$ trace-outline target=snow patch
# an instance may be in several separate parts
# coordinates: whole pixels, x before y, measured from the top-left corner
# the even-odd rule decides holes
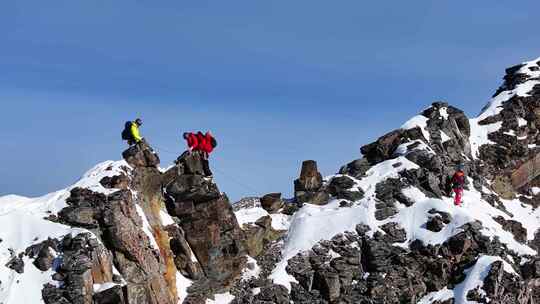
[[[93,284],[93,292],[95,293],[99,293],[107,290],[112,288],[116,286],[120,286],[121,285],[113,282],[106,282],[108,283],[97,284]]]
[[[419,301],[418,300],[417,304],[431,304],[436,301],[442,302],[453,298],[454,297],[454,293],[453,291],[446,288],[436,292],[432,292],[425,296]]]
[[[165,226],[174,225],[175,223],[174,219],[165,211],[164,210],[160,210],[160,219],[163,226]]]
[[[187,298],[188,294],[188,288],[192,285],[192,281],[184,277],[181,273],[177,271],[176,274],[176,286],[179,299],[178,304],[184,303],[182,302]]]
[[[520,127],[527,126],[528,124],[527,120],[524,119],[520,117],[518,117],[518,126]]]
[[[449,115],[447,111],[448,109],[447,107],[443,107],[439,109],[440,116],[445,120],[448,120],[449,119]]]
[[[215,294],[214,296],[214,300],[207,299],[206,302],[206,304],[229,304],[235,297],[229,293],[225,293],[221,294]]]
[[[451,140],[451,136],[450,138],[446,133],[441,130],[440,133],[441,131],[441,142],[444,143],[450,140]]]
[[[489,139],[488,136],[490,133],[497,132],[502,126],[502,122],[498,122],[493,124],[485,125],[479,125],[479,118],[469,119],[470,123],[471,133],[470,139],[471,152],[474,159],[478,159],[479,155],[479,150],[482,145],[491,144],[496,144]]]
[[[400,127],[405,130],[412,129],[418,127],[421,129],[423,135],[428,142],[430,139],[430,135],[428,131],[427,130],[427,124],[428,118],[422,115],[417,115],[412,118]]]
[[[247,265],[251,265],[252,269],[248,267],[245,268],[242,273],[242,280],[246,280],[259,277],[260,271],[261,273],[261,269],[256,260],[249,256],[247,256]]]
[[[146,216],[142,208],[137,204],[135,204],[137,213],[141,218],[143,222],[143,226],[142,229],[149,239],[151,244],[154,249],[159,250],[159,247],[156,241],[152,232],[152,229]]]
[[[270,214],[270,215],[272,219],[272,228],[275,230],[281,230],[279,231],[287,230],[289,229],[291,220],[291,216],[286,215],[281,213],[276,213],[278,214]]]
[[[270,216],[272,220],[272,228],[275,230],[288,230],[290,226],[291,216],[280,213],[271,214],[269,213],[261,207],[254,207],[250,208],[247,208],[236,211],[235,214],[238,222],[241,227],[245,224],[250,224],[254,223],[259,219],[265,216]]]
[[[255,222],[262,217],[269,215],[269,213],[261,207],[252,207],[254,208],[250,208],[242,209],[236,212],[235,213],[237,220],[240,226],[247,224],[253,223]]]
[[[422,150],[426,151],[431,154],[436,154],[428,145],[421,140],[416,140],[409,142],[399,145],[395,152],[394,151],[394,156],[404,156],[411,152],[412,151],[418,150]],[[414,148],[409,148],[414,145]]]
[[[454,296],[456,303],[476,303],[467,300],[467,294],[472,290],[483,287],[483,283],[489,272],[491,270],[492,264],[498,261],[503,261],[504,270],[509,273],[515,274],[515,271],[505,262],[499,257],[489,256],[481,256],[478,260],[474,266],[464,271],[466,275],[466,279],[461,283],[457,285],[454,289]]]

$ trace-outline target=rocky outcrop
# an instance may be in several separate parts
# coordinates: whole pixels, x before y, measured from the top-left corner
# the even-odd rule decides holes
[[[245,233],[245,242],[247,251],[250,257],[258,257],[268,245],[277,240],[284,235],[286,231],[281,231],[275,230],[272,226],[272,218],[269,216],[265,216],[258,219],[254,224],[245,224],[242,228]]]
[[[354,180],[346,176],[338,176],[331,179],[328,185],[327,191],[334,197],[338,199],[343,199],[351,201],[356,201],[361,199],[364,197],[364,193],[362,189],[358,187],[353,188],[355,184]]]
[[[254,208],[257,207],[261,207],[260,197],[246,197],[241,199],[233,204],[233,209],[235,212],[244,209]]]
[[[43,296],[47,303],[92,303],[99,304],[114,303],[133,304],[154,303],[165,304],[178,302],[177,271],[194,282],[185,303],[198,299],[203,301],[217,291],[224,291],[231,287],[240,275],[245,265],[245,232],[239,227],[228,199],[211,180],[204,177],[200,153],[187,153],[178,159],[177,164],[166,173],[158,171],[159,157],[143,142],[129,148],[123,154],[132,168],[124,167],[121,174],[100,179],[101,186],[115,191],[101,193],[82,188],[73,188],[66,202],[67,206],[51,219],[70,226],[88,229],[97,239],[88,234],[80,234],[72,238],[68,236],[61,240],[49,240],[29,248],[26,254],[34,259],[33,264],[43,271],[51,269],[55,271],[55,279],[63,283],[58,286],[48,285],[43,288]],[[251,232],[264,244],[275,241],[281,234],[271,228],[271,222],[260,220]],[[24,265],[18,266],[22,260],[15,256],[8,266],[24,271]],[[173,216],[165,227],[163,223],[166,210]],[[60,263],[56,261],[57,254],[61,254],[64,259]],[[113,269],[119,273],[113,276]],[[102,285],[108,288],[95,288]]]
[[[179,226],[175,225],[170,225],[166,227],[170,238],[170,246],[172,251],[174,255],[174,262],[177,268],[181,273],[185,277],[192,280],[202,280],[205,276],[204,272],[201,266],[195,257],[193,252],[185,237],[185,233]]]
[[[125,173],[120,175],[116,175],[111,177],[104,177],[101,181],[100,179],[100,184],[104,187],[108,189],[121,189],[125,190],[128,189],[130,181],[128,177]]]
[[[160,161],[159,157],[148,144],[144,139],[142,141],[132,146],[123,152],[122,155],[128,164],[135,168],[140,167],[153,167],[155,168],[159,165]]]
[[[499,242],[491,240],[480,233],[481,224],[468,224],[462,227],[463,232],[453,237],[446,243],[436,246],[425,246],[420,242],[412,243],[409,251],[392,245],[394,241],[404,241],[404,236],[399,227],[393,224],[386,227],[386,234],[374,234],[373,238],[363,234],[368,230],[361,227],[357,229],[360,234],[349,232],[339,235],[328,241],[322,241],[307,252],[299,254],[290,260],[287,270],[299,283],[292,283],[291,300],[298,303],[415,303],[428,293],[458,285],[464,278],[463,273],[484,254],[500,255],[505,251]],[[503,270],[501,262],[495,262],[485,281],[484,294],[478,293],[484,299],[497,299],[497,303],[525,303],[538,297],[538,292],[529,288],[538,284],[537,263],[525,267],[529,271],[522,274],[526,281]],[[471,290],[471,299],[476,294]]]
[[[11,269],[20,274],[24,273],[24,269],[25,265],[23,259],[23,255],[22,253],[18,255],[13,255],[13,253],[11,258],[5,266],[10,269]]]
[[[468,118],[463,111],[449,105],[445,102],[435,102],[427,109],[420,114],[427,118],[427,130],[430,135],[431,146],[438,154],[443,153],[451,162],[458,163],[464,160],[463,155],[471,156],[471,150],[469,138],[471,134],[470,123]]]
[[[151,167],[138,167],[133,170],[131,182],[132,188],[136,190],[138,194],[137,199],[137,203],[144,217],[147,222],[159,254],[159,261],[162,267],[164,266],[163,275],[168,287],[168,289],[174,298],[177,298],[176,281],[176,275],[177,269],[175,265],[174,256],[171,247],[171,239],[167,231],[163,225],[161,212],[165,207],[165,199],[163,195],[162,173],[158,169]]]
[[[128,190],[120,190],[107,196],[103,194],[80,188],[74,188],[71,193],[71,197],[67,200],[68,206],[59,213],[59,220],[73,226],[88,228],[98,236],[114,258],[114,264],[126,282],[124,289],[126,295],[124,300],[128,303],[175,303],[175,295],[166,279],[167,266],[154,239],[148,235],[139,227],[144,227],[145,219],[141,218],[142,213],[137,210],[140,206],[133,200],[132,193]]]
[[[511,233],[517,241],[524,243],[526,243],[527,239],[527,231],[520,222],[513,220],[507,220],[502,217],[503,216],[499,216],[493,219],[500,224],[501,224],[502,228],[507,231]]]
[[[484,115],[479,123],[482,126],[500,126],[488,135],[489,139],[493,144],[484,145],[480,147],[480,156],[486,164],[485,173],[490,180],[500,177],[506,178],[499,182],[498,189],[502,189],[502,194],[509,196],[505,183],[513,170],[540,152],[540,147],[537,146],[540,141],[540,86],[536,82],[538,78],[537,71],[539,67],[537,63],[530,62],[524,65],[520,65],[507,69],[503,84],[497,91],[494,96],[504,100],[496,112],[491,115]],[[518,87],[527,90],[518,94],[511,92]],[[526,186],[522,191],[526,192],[528,190]]]
[[[284,203],[282,199],[281,198],[281,193],[273,193],[265,195],[260,199],[260,201],[261,207],[270,213],[276,213],[280,209],[283,207]]]
[[[340,168],[339,173],[340,174],[344,175],[348,175],[356,178],[359,179],[366,176],[365,175],[366,173],[372,166],[367,158],[361,158],[363,159],[358,159],[353,161],[346,165]]]
[[[515,303],[537,303],[540,299],[540,292],[538,288],[540,285],[540,278],[537,273],[531,272],[524,272],[523,276],[526,280],[520,280],[520,278],[505,271],[504,268],[503,262],[499,261],[492,264],[491,268],[487,276],[484,280],[483,293],[478,293],[475,300],[480,303],[494,303],[498,304]],[[533,267],[531,264],[528,264],[524,267],[530,269]]]
[[[318,170],[316,161],[311,160],[303,161],[300,176],[294,183],[295,197],[296,201],[301,204],[310,202],[309,203],[317,205],[322,205],[327,204],[330,198],[328,193],[323,188],[323,179],[321,174]]]
[[[201,266],[209,283],[208,289],[214,289],[219,290],[231,286],[234,281],[240,274],[245,264],[245,256],[244,235],[239,226],[228,198],[222,194],[214,183],[203,176],[202,167],[198,153],[186,153],[177,160],[176,165],[164,174],[166,181],[167,208],[170,214],[179,219],[181,228],[185,233],[185,238]]]
[[[36,256],[34,264],[41,269],[52,268],[51,250],[61,253],[64,258],[61,265],[55,269],[55,277],[64,283],[57,288],[51,285],[45,287],[43,294],[49,303],[63,303],[64,299],[73,303],[177,303],[176,278],[176,268],[168,234],[161,223],[160,214],[164,201],[162,194],[161,173],[156,169],[159,159],[144,142],[128,148],[123,154],[133,169],[125,167],[122,174],[104,178],[99,182],[103,187],[119,190],[108,195],[81,188],[74,188],[66,202],[68,206],[59,212],[57,221],[76,227],[86,228],[98,236],[97,240],[81,233],[73,239],[66,237],[57,245],[52,241],[28,250]],[[114,286],[101,292],[94,292],[93,287],[100,284],[108,284]],[[120,278],[113,276],[113,267],[117,269]],[[133,195],[130,189],[137,191],[137,196]]]
[[[117,303],[123,303],[124,299],[121,290],[123,282],[113,275],[113,265],[112,258],[107,249],[89,234],[80,234],[74,237],[68,235],[59,241],[48,241],[29,248],[30,258],[36,258],[35,262],[42,265],[45,270],[50,269],[53,265],[49,258],[44,257],[43,252],[53,250],[62,254],[57,260],[54,271],[56,272],[54,279],[60,282],[59,287],[49,284],[45,285],[42,291],[43,298],[46,304],[74,303],[77,304],[90,304],[97,303],[102,304],[107,302],[100,293],[94,293],[94,286],[97,285],[109,284],[117,290],[116,294],[121,302]],[[103,292],[111,293],[111,290]]]

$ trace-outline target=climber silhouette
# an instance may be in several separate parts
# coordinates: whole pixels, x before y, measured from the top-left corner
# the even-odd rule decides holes
[[[142,119],[138,118],[134,121],[127,121],[125,124],[124,129],[122,132],[122,139],[127,141],[128,145],[132,146],[133,145],[143,141],[143,138],[141,137],[139,129],[142,124]]]
[[[206,177],[211,178],[213,177],[209,164],[209,156],[217,145],[217,142],[209,130],[204,134],[200,131],[196,133],[189,132],[183,133],[183,137],[186,141],[188,146],[188,151],[191,153],[199,153],[201,156],[203,168],[204,173]]]
[[[464,166],[463,165],[459,165],[455,173],[452,178],[452,188],[455,194],[454,200],[454,204],[457,206],[461,206],[462,201],[463,191],[465,180]]]

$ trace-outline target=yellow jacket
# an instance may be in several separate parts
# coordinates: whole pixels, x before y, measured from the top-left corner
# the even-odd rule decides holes
[[[137,143],[141,141],[142,139],[142,137],[140,135],[139,129],[137,124],[136,123],[132,123],[131,126],[131,134],[133,138]]]

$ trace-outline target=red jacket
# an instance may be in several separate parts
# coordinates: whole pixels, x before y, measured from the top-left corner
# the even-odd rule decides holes
[[[212,144],[213,138],[208,132],[204,135],[201,131],[197,134],[198,146],[198,150],[202,151],[208,154],[212,153],[214,148]]]
[[[463,187],[465,183],[465,176],[464,172],[460,171],[457,171],[454,175],[452,179],[452,188],[455,189],[463,189]]]
[[[197,150],[199,145],[199,141],[197,135],[193,133],[189,133],[186,139],[188,147],[193,150]]]

